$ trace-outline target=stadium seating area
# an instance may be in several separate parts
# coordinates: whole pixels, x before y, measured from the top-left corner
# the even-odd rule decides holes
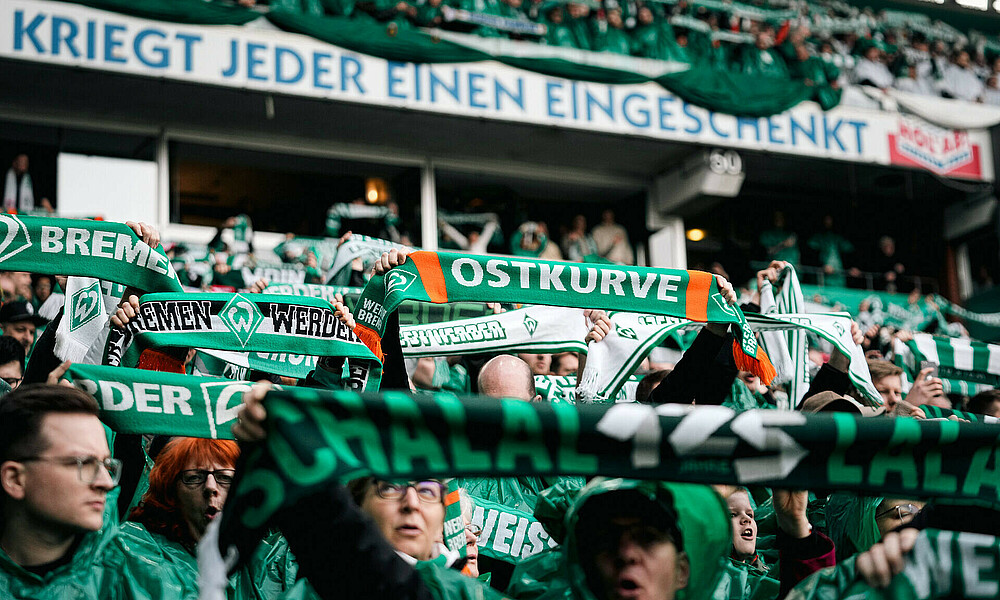
[[[642,3],[632,0],[565,2],[538,0],[380,0],[359,2],[343,0],[240,0],[239,5],[387,23],[390,28],[433,27],[493,38],[506,38],[562,47],[694,64],[735,73],[804,82],[816,88],[817,99],[827,108],[839,102],[839,88],[850,83],[1000,105],[1000,87],[997,77],[1000,43],[975,31],[963,32],[923,14],[888,10],[877,13],[834,0],[814,3],[777,1],[762,6],[715,0],[673,0]]]

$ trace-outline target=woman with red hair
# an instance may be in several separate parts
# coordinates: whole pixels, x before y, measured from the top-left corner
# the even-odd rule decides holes
[[[149,488],[129,516],[129,521],[140,523],[151,533],[162,535],[169,540],[191,548],[199,541],[209,523],[220,514],[235,474],[234,466],[239,455],[239,447],[234,441],[191,438],[176,438],[167,443],[157,457],[155,465],[149,473]]]
[[[155,464],[149,473],[149,488],[120,529],[116,541],[124,555],[142,557],[143,563],[157,565],[157,584],[162,592],[158,597],[188,600],[199,597],[199,570],[195,552],[197,543],[203,536],[208,525],[220,515],[232,483],[239,451],[238,445],[232,441],[178,437],[169,441],[156,456]],[[278,598],[310,598],[305,580],[297,583],[298,566],[288,548],[288,544],[280,534],[274,533],[264,539],[246,564],[228,579],[225,592],[229,600],[274,600]]]

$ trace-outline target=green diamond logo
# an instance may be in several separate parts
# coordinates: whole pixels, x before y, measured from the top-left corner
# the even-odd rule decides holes
[[[619,336],[635,340],[637,339],[637,335],[633,328],[621,327],[616,325],[616,329]]]
[[[101,313],[102,303],[102,294],[99,280],[89,286],[79,290],[70,296],[66,312],[70,319],[70,331],[74,331],[98,317]]]
[[[5,214],[0,216],[0,262],[12,257],[31,246],[32,244],[28,230],[21,220],[14,216]]]
[[[530,336],[534,336],[533,335],[538,325],[538,321],[529,315],[525,315],[524,321],[523,322]]]
[[[223,322],[239,339],[241,346],[245,347],[249,339],[256,331],[264,319],[256,304],[241,294],[236,294],[224,306],[219,316]]]
[[[405,271],[393,269],[386,274],[385,280],[386,290],[386,295],[395,292],[402,292],[409,288],[417,278],[416,275]]]

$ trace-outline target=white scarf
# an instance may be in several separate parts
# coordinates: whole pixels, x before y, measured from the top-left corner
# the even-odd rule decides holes
[[[3,200],[3,208],[6,213],[11,211],[23,213],[34,209],[34,203],[33,188],[30,175],[25,172],[18,187],[17,178],[13,168],[7,170]],[[20,191],[20,198],[21,206],[18,206],[18,188]]]
[[[110,315],[116,311],[124,291],[124,286],[88,277],[69,277],[67,282],[66,297],[63,317],[56,332],[54,352],[60,360],[90,364],[102,364],[104,357],[104,352],[110,329]]]

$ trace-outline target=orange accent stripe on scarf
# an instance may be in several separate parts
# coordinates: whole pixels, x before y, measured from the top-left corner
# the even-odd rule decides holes
[[[445,498],[444,502],[445,506],[449,506],[456,503],[460,501],[459,490],[455,490],[448,493]]]
[[[419,251],[409,255],[416,266],[420,276],[422,284],[431,302],[436,303],[445,303],[449,301],[444,277],[437,252]]]
[[[689,279],[686,291],[686,316],[688,319],[700,322],[707,322],[707,316],[708,300],[715,275],[701,271],[687,271]]]
[[[375,330],[360,324],[356,324],[354,330],[355,335],[368,347],[379,361],[384,363],[384,354],[381,345],[381,339]]]

